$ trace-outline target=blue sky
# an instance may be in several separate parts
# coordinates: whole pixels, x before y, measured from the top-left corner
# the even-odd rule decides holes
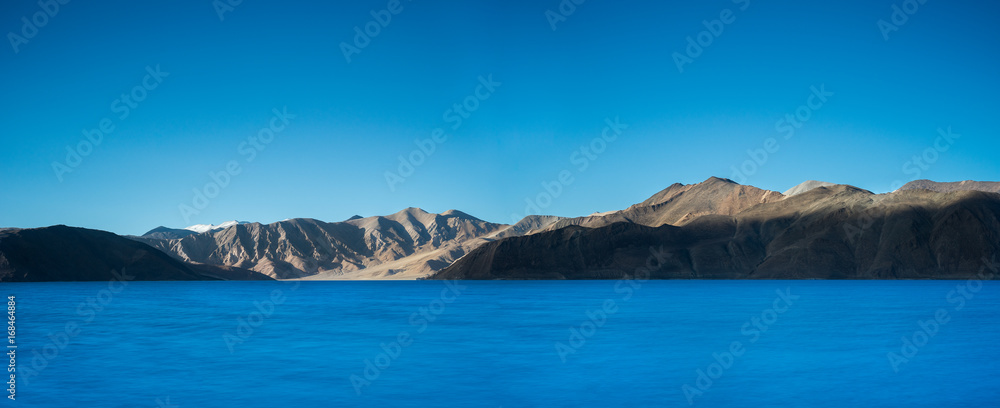
[[[798,2],[794,1],[584,2],[551,25],[546,12],[560,13],[558,1],[402,1],[377,33],[347,61],[340,44],[355,45],[355,27],[363,28],[391,2],[245,1],[220,15],[211,1],[68,2],[50,17],[36,1],[5,2],[0,8],[0,26],[7,40],[0,49],[0,107],[6,123],[0,138],[0,226],[31,227],[64,224],[138,235],[160,224],[175,227],[234,219],[269,222],[301,216],[336,222],[354,215],[390,214],[411,205],[435,212],[455,208],[497,223],[524,214],[528,199],[544,213],[573,216],[624,208],[676,182],[696,183],[715,175],[782,192],[807,178],[849,184],[879,192],[918,177],[944,181],[997,179],[1000,29],[994,22],[997,3],[928,1],[884,37],[877,21],[892,22],[893,6],[906,7],[903,1]],[[389,185],[385,172],[399,173],[400,157],[421,159],[416,140],[429,141],[439,127],[448,136],[399,183]],[[98,129],[103,121],[114,129],[89,150],[83,130]],[[789,114],[809,116],[789,138],[779,122]],[[602,130],[615,118],[626,127],[602,140]],[[195,192],[213,183],[210,200],[197,201]],[[688,37],[696,40],[709,44],[687,55]],[[212,179],[234,162],[239,174]],[[674,53],[691,59],[679,72]],[[814,86],[833,95],[810,98]],[[287,122],[273,119],[276,112],[288,111]],[[479,85],[492,75],[492,92]],[[953,136],[938,138],[950,126]]]

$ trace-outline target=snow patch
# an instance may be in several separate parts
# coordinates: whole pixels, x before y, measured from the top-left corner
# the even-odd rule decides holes
[[[230,221],[224,222],[218,225],[208,224],[200,224],[189,226],[183,229],[198,233],[202,233],[215,230],[225,229],[232,226],[242,224],[247,224],[250,222],[244,222],[232,220],[234,221]]]

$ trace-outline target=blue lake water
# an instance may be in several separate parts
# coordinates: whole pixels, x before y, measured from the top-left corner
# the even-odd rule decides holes
[[[997,282],[933,281],[657,281],[643,282],[587,281],[443,282],[174,282],[2,284],[4,295],[16,295],[17,401],[5,399],[2,406],[41,407],[351,407],[466,407],[751,406],[996,406],[1000,401],[1000,286]]]

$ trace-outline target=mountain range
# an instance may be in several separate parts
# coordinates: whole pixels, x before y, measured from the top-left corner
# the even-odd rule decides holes
[[[893,193],[879,195],[846,185],[816,187],[780,200],[763,202],[732,213],[704,214],[688,222],[654,225],[632,222],[613,222],[593,229],[574,226],[485,244],[435,275],[434,279],[617,279],[647,275],[660,279],[953,279],[973,277],[1000,251],[1000,194],[969,190],[942,192],[924,189],[902,189]],[[730,180],[711,179],[684,192],[699,197],[736,187]],[[659,205],[667,208],[650,208],[649,212],[671,212],[673,205],[684,206],[680,198]]]
[[[619,279],[648,273],[652,278],[808,279],[891,279],[962,278],[972,276],[1000,249],[1000,183],[971,181],[948,183],[916,180],[891,193],[877,194],[851,186],[809,180],[781,194],[715,177],[698,184],[674,184],[641,202],[621,210],[573,218],[531,215],[512,225],[490,223],[454,209],[436,215],[413,207],[387,216],[355,217],[337,223],[310,219],[292,219],[269,224],[232,221],[216,225],[198,225],[180,229],[157,227],[140,236],[120,236],[107,232],[60,226],[30,229],[0,229],[0,281],[111,280],[111,271],[128,269],[140,280],[249,279]]]
[[[408,208],[392,215],[361,218],[355,217],[342,222],[329,223],[313,219],[293,219],[265,225],[258,223],[236,224],[224,229],[166,239],[150,234],[134,238],[185,261],[247,268],[278,279],[310,277],[328,279],[353,279],[368,278],[414,279],[440,270],[479,244],[512,226],[486,222],[457,210],[450,210],[440,214],[432,214],[418,208]]]

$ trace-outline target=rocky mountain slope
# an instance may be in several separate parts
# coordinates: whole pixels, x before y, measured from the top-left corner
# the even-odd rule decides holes
[[[255,272],[236,268],[191,264],[179,261],[145,244],[107,232],[59,225],[50,227],[30,229],[0,229],[0,282],[78,281],[143,280],[258,280],[271,279]]]
[[[429,276],[448,266],[461,257],[483,244],[507,237],[519,236],[532,233],[562,219],[561,217],[532,215],[524,218],[514,225],[504,227],[490,234],[462,241],[453,242],[436,249],[419,252],[362,269],[350,271],[326,271],[304,278],[311,280],[374,280],[402,280],[424,278]]]
[[[183,260],[216,265],[224,265],[250,269],[277,278],[297,278],[313,276],[324,279],[413,279],[437,272],[482,242],[475,239],[483,239],[507,229],[506,225],[490,223],[455,210],[435,215],[414,207],[391,215],[360,218],[355,217],[343,222],[329,223],[311,219],[293,219],[266,225],[257,223],[233,225],[225,229],[173,239],[142,239],[147,243]]]
[[[782,200],[770,201],[728,214],[707,214],[700,217],[654,226],[625,221],[593,228],[574,226],[486,243],[438,273],[434,279],[614,279],[649,275],[654,278],[801,279],[853,279],[964,278],[976,275],[1000,250],[1000,194],[971,191],[940,193],[923,190],[906,190],[881,196],[848,185],[816,188]],[[709,179],[720,192],[702,191],[715,199],[687,198],[695,202],[712,201],[734,188]],[[652,202],[665,200],[675,186]]]

